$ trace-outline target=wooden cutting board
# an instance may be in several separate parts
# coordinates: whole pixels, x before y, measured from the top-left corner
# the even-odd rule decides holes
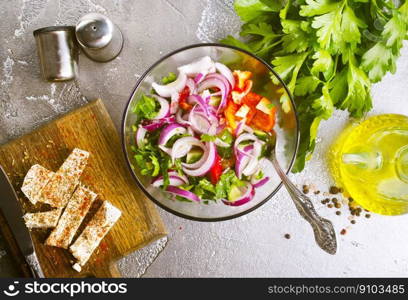
[[[115,264],[117,260],[157,239],[166,235],[166,230],[153,203],[145,197],[134,181],[126,165],[119,137],[112,121],[101,100],[97,100],[38,129],[33,132],[0,147],[0,163],[8,174],[19,196],[24,212],[44,211],[50,208],[43,204],[32,205],[20,191],[21,185],[25,174],[33,164],[39,164],[55,172],[73,149],[78,147],[91,153],[90,160],[80,180],[98,194],[100,200],[108,200],[122,211],[122,216],[101,243],[81,272],[77,272],[71,268],[73,259],[68,250],[43,245],[51,230],[32,230],[34,245],[46,277],[82,277],[86,276],[107,277],[116,277],[120,276]],[[11,250],[19,262],[23,262],[21,255],[2,215],[0,213],[0,226],[5,237],[9,242]],[[91,215],[97,209],[97,203],[90,212],[78,231],[82,229]]]

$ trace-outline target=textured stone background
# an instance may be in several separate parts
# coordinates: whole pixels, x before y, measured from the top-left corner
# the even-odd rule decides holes
[[[231,0],[190,1],[186,0],[107,0],[103,1],[91,0],[1,0],[0,5],[0,111],[0,144],[19,136],[62,114],[86,103],[82,93],[87,99],[102,98],[118,128],[126,101],[139,75],[161,56],[176,48],[201,41],[214,41],[229,33],[237,34],[240,24],[232,11]],[[322,196],[314,198],[318,212],[333,221],[337,232],[344,228],[348,229],[347,235],[338,237],[339,248],[337,256],[331,256],[321,251],[315,244],[310,226],[299,217],[285,190],[281,190],[273,199],[256,211],[237,219],[219,223],[198,223],[178,218],[159,209],[169,231],[169,236],[131,255],[120,262],[120,268],[125,276],[136,277],[218,277],[297,276],[301,277],[324,276],[406,276],[408,272],[408,216],[388,217],[374,215],[369,219],[359,218],[356,225],[350,226],[348,209],[343,208],[341,217],[320,203]],[[122,30],[125,36],[125,46],[119,58],[107,64],[97,64],[80,55],[80,75],[76,82],[50,84],[41,80],[32,31],[37,28],[51,25],[74,24],[80,16],[89,12],[98,12],[108,15]],[[373,91],[375,109],[370,114],[390,112],[408,114],[407,92],[408,82],[408,47],[405,47],[398,64],[398,74],[387,76],[381,83],[374,86]],[[333,139],[347,123],[347,113],[336,112],[330,120],[322,124],[315,154],[304,172],[292,177],[298,184],[312,183],[321,191],[327,190],[330,180],[326,170],[325,153]],[[0,236],[0,276],[18,276],[3,241]],[[282,237],[287,232],[293,237],[288,241]]]

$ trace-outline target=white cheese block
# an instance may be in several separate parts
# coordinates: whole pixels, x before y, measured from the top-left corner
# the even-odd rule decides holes
[[[77,263],[81,266],[84,266],[94,251],[98,246],[101,241],[112,227],[117,221],[121,215],[121,211],[106,200],[101,206],[87,225],[83,232],[80,235],[75,242],[71,245],[69,249],[73,256],[77,259]]]
[[[270,114],[274,106],[268,99],[264,98],[262,98],[257,105],[256,108],[257,109],[265,113],[266,114]]]
[[[79,183],[79,180],[88,161],[89,153],[85,151],[76,148],[68,157],[57,172],[53,176],[46,186],[42,189],[41,196],[41,201],[46,203],[54,207],[65,207],[75,189]]]
[[[80,184],[76,190],[69,201],[57,225],[51,233],[45,243],[46,245],[64,248],[67,249],[71,243],[73,238],[89,209],[94,201],[98,197],[95,193]]]
[[[244,105],[243,104],[235,114],[235,116],[245,119],[247,115],[250,110],[250,107],[245,104]]]
[[[81,272],[82,268],[78,263],[75,263],[72,267],[75,271],[80,272]]]
[[[242,92],[234,91],[231,92],[231,93],[233,101],[235,102],[233,103],[240,104],[242,99],[246,94]]]
[[[36,204],[39,200],[41,203],[41,193],[43,189],[50,180],[54,175],[54,172],[51,171],[37,164],[32,166],[25,176],[21,190],[31,203]]]
[[[55,209],[53,210],[44,212],[32,213],[27,213],[23,216],[25,223],[28,228],[54,228],[57,224],[62,211],[62,209]]]

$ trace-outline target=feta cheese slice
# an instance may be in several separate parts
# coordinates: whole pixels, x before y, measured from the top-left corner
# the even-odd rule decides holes
[[[97,197],[95,193],[80,184],[69,201],[57,225],[51,233],[45,243],[46,245],[59,247],[67,249],[72,241],[73,238],[93,202]]]
[[[80,272],[81,272],[82,268],[78,263],[75,263],[72,267],[75,271]]]
[[[71,245],[69,249],[72,254],[77,260],[78,266],[84,266],[94,251],[98,246],[101,241],[113,226],[117,222],[121,215],[121,211],[106,200],[101,206],[87,225],[83,231],[73,244]]]
[[[85,151],[75,148],[56,173],[52,177],[42,190],[41,193],[41,201],[50,205],[53,207],[65,207],[75,189],[79,183],[79,179],[88,161],[89,153]]]
[[[36,204],[39,200],[41,203],[41,193],[43,189],[50,180],[54,175],[55,173],[45,168],[40,165],[36,164],[31,167],[25,176],[21,190],[31,203]]]
[[[245,104],[243,105],[242,105],[236,113],[235,116],[245,119],[247,115],[250,110],[250,107]]]
[[[54,228],[57,224],[62,211],[62,209],[55,209],[53,210],[44,212],[32,213],[26,213],[23,217],[24,220],[27,227],[31,229],[32,228]]]
[[[269,114],[271,113],[274,106],[267,98],[263,97],[259,102],[256,107],[256,109],[257,109],[265,113],[265,114]]]

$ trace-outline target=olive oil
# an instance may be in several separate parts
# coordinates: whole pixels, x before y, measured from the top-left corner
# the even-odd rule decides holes
[[[344,130],[329,150],[329,166],[337,185],[342,186],[346,192],[360,205],[364,208],[379,214],[392,215],[402,214],[408,212],[408,117],[396,114],[385,114],[372,117],[360,123],[354,123]]]

